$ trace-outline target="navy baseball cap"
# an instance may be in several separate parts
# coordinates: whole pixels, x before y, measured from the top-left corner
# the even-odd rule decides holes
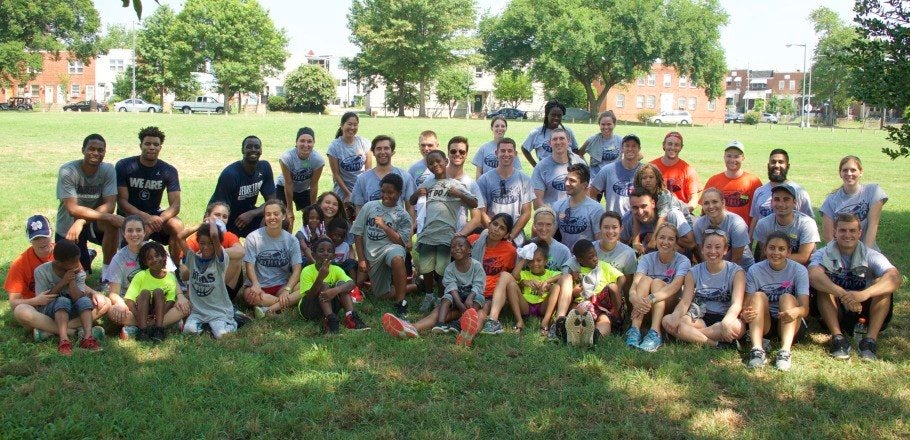
[[[788,184],[782,184],[776,186],[772,188],[772,194],[776,192],[783,191],[788,192],[794,199],[798,198],[797,192],[794,187]]]
[[[51,232],[48,219],[42,215],[33,215],[27,220],[26,227],[26,231],[29,241],[33,240],[40,237],[51,237]]]

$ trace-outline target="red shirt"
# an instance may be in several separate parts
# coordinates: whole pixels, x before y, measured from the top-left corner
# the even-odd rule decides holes
[[[666,184],[666,189],[674,194],[680,200],[687,204],[699,192],[700,188],[698,177],[695,168],[680,158],[675,165],[669,166],[664,165],[662,161],[662,156],[650,162],[660,169]]]
[[[745,221],[747,225],[751,225],[750,209],[755,191],[763,184],[758,177],[745,171],[740,177],[733,179],[729,178],[722,172],[709,178],[705,185],[705,188],[718,188],[723,194],[725,205],[725,209],[740,216]]]
[[[39,258],[31,246],[16,258],[11,264],[4,284],[4,288],[8,294],[13,293],[19,293],[22,299],[30,299],[36,296],[35,290],[34,270],[39,266],[49,261],[53,261],[53,256],[52,252],[44,259]]]
[[[499,274],[504,271],[510,272],[514,269],[516,261],[517,253],[515,246],[510,242],[502,239],[497,246],[492,247],[488,245],[485,249],[482,263],[486,276],[486,280],[484,294],[484,298],[492,298],[493,293],[499,278]],[[474,234],[467,238],[472,245],[479,238],[479,234]]]

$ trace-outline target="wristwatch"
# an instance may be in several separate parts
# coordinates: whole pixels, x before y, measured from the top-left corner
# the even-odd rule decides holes
[[[287,286],[286,286],[281,289],[284,291],[290,292],[291,290],[291,288]]]
[[[648,298],[651,304],[653,304],[657,301],[656,296],[652,293],[651,292],[648,296]]]

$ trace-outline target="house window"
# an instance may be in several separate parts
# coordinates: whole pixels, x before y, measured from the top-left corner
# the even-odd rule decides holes
[[[345,87],[346,87],[348,82],[347,78],[344,78],[340,80],[340,86]]]
[[[642,95],[637,95],[636,98],[636,108],[643,108],[644,106],[644,96]]]
[[[618,94],[616,97],[616,107],[619,108],[623,108],[624,106],[624,98],[625,100],[624,94]]]
[[[687,87],[688,83],[688,81],[687,77],[683,76],[680,76],[679,79],[679,87],[682,88]]]
[[[483,72],[482,68],[478,67],[476,67],[475,70],[475,77],[478,78],[482,78],[483,74]]]
[[[688,106],[689,110],[696,110],[697,101],[695,97],[691,97],[689,98],[688,99]]]
[[[794,80],[789,80],[789,90],[794,91],[796,90],[796,81]]]
[[[645,78],[641,77],[637,79],[637,85],[642,86],[646,85],[645,84]]]
[[[672,79],[670,74],[664,74],[663,77],[663,86],[666,87],[670,87],[671,85],[671,81]]]
[[[125,63],[123,59],[110,59],[109,62],[110,71],[115,72],[123,72],[125,69]]]
[[[686,100],[684,97],[680,97],[678,100],[677,104],[677,108],[680,109],[685,109],[686,104]]]
[[[73,74],[82,74],[84,71],[84,66],[82,62],[77,60],[72,60],[68,62],[68,73]]]
[[[735,87],[736,89],[740,89],[741,88],[742,78],[740,77],[738,77],[734,79]]]
[[[35,97],[36,97],[39,95],[40,91],[40,86],[38,85],[31,85],[31,87],[30,96]]]
[[[713,99],[709,101],[708,106],[708,110],[711,111],[715,111],[716,109],[716,101],[717,100]]]
[[[73,96],[80,96],[81,92],[79,84],[72,84],[71,87],[70,95]]]
[[[647,97],[647,102],[646,104],[647,108],[651,109],[655,108],[655,97],[654,95],[650,95],[648,96]]]
[[[778,83],[778,90],[784,90],[785,83],[784,80],[779,80]]]
[[[284,86],[276,86],[275,92],[277,96],[284,96],[285,94],[285,90]]]
[[[650,86],[655,86],[656,84],[656,74],[649,74],[647,77],[647,85]]]

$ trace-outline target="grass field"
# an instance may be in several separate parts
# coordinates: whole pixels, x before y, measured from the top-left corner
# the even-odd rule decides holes
[[[0,304],[0,438],[257,438],[262,437],[457,438],[561,437],[591,435],[642,438],[907,438],[910,432],[910,303],[906,284],[897,294],[894,320],[879,342],[879,363],[840,362],[827,357],[827,337],[816,325],[808,342],[795,346],[792,371],[746,371],[740,354],[670,343],[654,354],[630,350],[615,336],[591,352],[550,345],[533,332],[478,338],[472,350],[458,349],[449,337],[429,335],[417,340],[396,341],[381,332],[379,320],[388,303],[368,301],[359,309],[374,331],[322,337],[318,328],[289,314],[245,327],[236,335],[217,342],[206,338],[173,337],[154,347],[108,339],[103,354],[92,355],[77,351],[71,359],[57,356],[55,343],[35,343],[13,322],[7,302]],[[263,138],[264,156],[278,173],[277,157],[292,145],[297,127],[313,126],[319,151],[324,153],[340,117],[307,115],[229,116],[149,114],[78,114],[0,113],[0,186],[5,194],[0,201],[0,277],[5,277],[10,261],[28,245],[23,233],[23,220],[35,212],[54,218],[56,173],[60,163],[79,158],[83,136],[96,131],[107,137],[109,163],[138,153],[137,131],[148,124],[160,126],[168,136],[161,156],[181,172],[183,203],[181,217],[189,223],[198,221],[222,167],[240,158],[240,141],[250,133]],[[816,211],[827,193],[839,185],[837,163],[846,153],[861,156],[865,166],[864,182],[879,182],[891,197],[882,214],[879,242],[884,252],[904,275],[910,268],[907,246],[910,214],[906,181],[910,162],[888,160],[879,150],[887,144],[881,131],[812,129],[759,125],[681,128],[686,141],[682,156],[697,167],[702,181],[723,169],[722,148],[732,138],[746,144],[746,168],[766,180],[765,164],[770,149],[784,147],[791,153],[791,178],[809,190]],[[403,169],[418,159],[417,134],[424,129],[435,129],[443,140],[455,135],[467,135],[473,148],[490,139],[488,120],[361,119],[360,135],[391,134],[399,143],[393,163]],[[645,158],[657,157],[666,128],[638,126],[628,129],[619,123],[617,134],[637,133],[642,139]],[[513,122],[507,135],[521,142],[538,123]],[[569,124],[580,141],[597,131],[593,124]],[[329,190],[331,179],[327,168],[319,187]]]

